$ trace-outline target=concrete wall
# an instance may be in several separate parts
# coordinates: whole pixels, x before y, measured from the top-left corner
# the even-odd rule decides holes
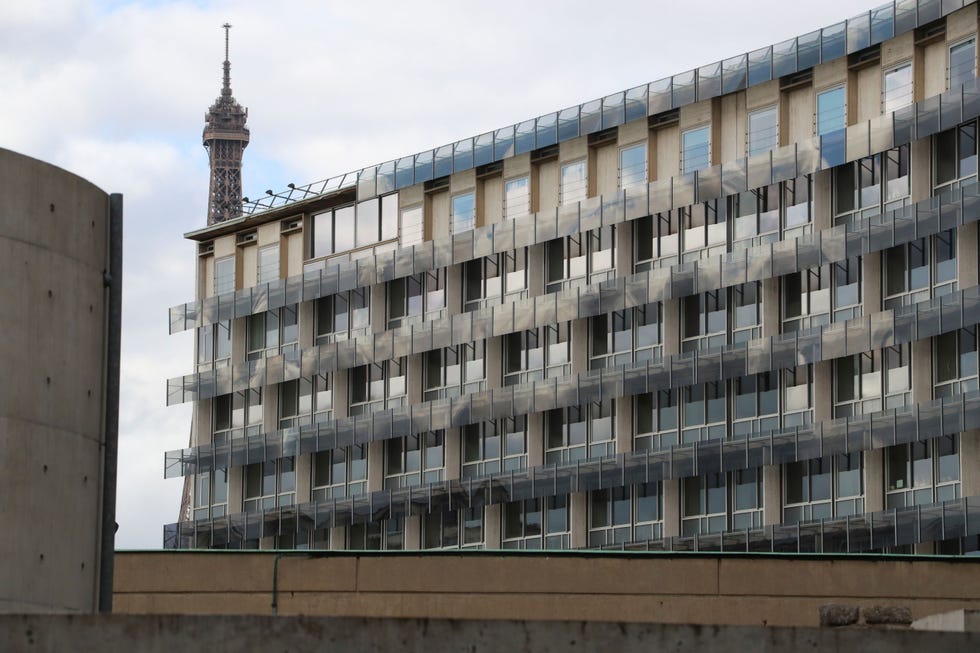
[[[798,651],[802,650],[916,653],[923,651],[975,651],[980,645],[980,634],[878,629],[737,628],[639,624],[569,623],[522,621],[468,621],[294,617],[286,618],[243,616],[205,617],[165,615],[157,616],[10,616],[0,617],[0,649],[41,651],[88,650],[156,653],[267,650],[286,651],[327,650],[340,652],[391,651],[437,653],[442,651],[550,653],[569,650],[638,653],[687,650],[706,651]]]
[[[94,611],[98,604],[99,561],[102,505],[105,348],[108,294],[103,283],[107,260],[109,196],[87,181],[54,166],[0,148],[0,304],[0,371],[0,561],[0,612]]]
[[[321,555],[232,552],[122,552],[116,558],[115,611],[123,614],[261,614],[415,618],[565,620],[788,626],[819,626],[819,608],[829,603],[908,607],[913,618],[959,609],[980,609],[980,560],[960,559],[832,558],[828,556],[743,556],[636,554],[447,554]]]

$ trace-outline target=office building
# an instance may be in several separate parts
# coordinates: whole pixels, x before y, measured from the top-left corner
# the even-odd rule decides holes
[[[980,423],[977,141],[977,5],[971,1],[899,0],[808,34],[444,146],[244,203],[242,214],[185,235],[198,244],[196,300],[170,310],[170,331],[197,330],[196,364],[191,374],[168,381],[168,403],[194,402],[192,447],[166,455],[166,475],[191,478],[190,499],[179,523],[164,527],[165,546],[322,549],[549,548],[950,553],[976,552],[980,522]]]

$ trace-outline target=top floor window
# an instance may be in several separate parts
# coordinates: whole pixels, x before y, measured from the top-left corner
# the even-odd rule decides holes
[[[424,213],[422,205],[401,210],[401,221],[399,227],[399,246],[403,247],[423,242],[424,238]]]
[[[647,164],[646,145],[642,143],[620,149],[619,176],[619,188],[624,189],[645,184],[647,180]]]
[[[476,222],[476,215],[475,194],[473,191],[457,195],[452,197],[452,212],[450,224],[450,232],[453,234],[468,231],[474,229]]]
[[[846,127],[846,91],[844,86],[840,86],[818,93],[816,101],[816,135],[821,136],[842,129]]]
[[[586,160],[583,159],[578,161],[562,165],[561,169],[560,186],[560,204],[568,204],[584,200],[587,196],[588,189],[587,178],[587,167]]]
[[[519,216],[530,214],[530,189],[528,176],[523,176],[505,181],[504,188],[503,215],[505,219],[512,219]]]
[[[948,87],[955,88],[973,80],[976,76],[976,39],[972,37],[949,46]]]
[[[214,294],[217,295],[235,291],[235,256],[228,256],[214,261]]]
[[[710,166],[711,150],[710,125],[684,131],[682,135],[681,170],[684,175]]]
[[[327,210],[312,216],[311,259],[341,253],[397,238],[398,234],[398,196],[396,192],[379,198],[374,198],[352,205]]]
[[[913,99],[913,79],[911,63],[906,63],[885,71],[883,79],[882,104],[883,113],[887,114],[912,103]]]
[[[260,247],[258,251],[257,276],[257,280],[260,284],[274,281],[280,278],[280,269],[279,246],[277,244]]]
[[[765,153],[778,146],[778,113],[776,105],[749,112],[748,117],[747,152],[749,156]]]

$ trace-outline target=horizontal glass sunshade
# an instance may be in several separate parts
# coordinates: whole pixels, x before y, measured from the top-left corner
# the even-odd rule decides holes
[[[717,96],[737,91],[834,60],[902,34],[952,13],[971,3],[963,0],[896,0],[865,12],[848,20],[775,44],[572,107],[419,153],[328,179],[293,188],[244,203],[244,215],[252,215],[356,185],[358,200],[364,199],[527,152]]]
[[[323,269],[172,307],[169,312],[171,333],[245,316],[295,303],[372,285],[548,241],[561,236],[570,235],[757,188],[856,160],[951,128],[980,115],[980,79],[969,84],[839,132],[692,173],[629,188],[610,197],[594,197],[544,213],[533,214],[360,259],[329,264]]]

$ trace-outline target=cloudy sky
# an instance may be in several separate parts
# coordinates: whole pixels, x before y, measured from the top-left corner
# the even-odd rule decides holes
[[[824,0],[801,3],[772,0],[668,2],[661,0],[498,0],[482,3],[418,0],[394,2],[212,1],[42,0],[38,2],[0,1],[0,146],[52,162],[124,196],[126,225],[117,547],[160,548],[163,524],[176,521],[182,482],[163,479],[163,452],[187,445],[190,408],[165,406],[165,379],[192,371],[192,333],[167,335],[167,308],[192,299],[194,248],[181,234],[206,224],[207,155],[201,145],[202,117],[220,89],[224,21],[234,24],[231,37],[232,84],[236,98],[249,109],[251,141],[244,158],[244,193],[250,197],[329,177],[470,136],[680,72],[831,24],[871,8],[873,0]]]

